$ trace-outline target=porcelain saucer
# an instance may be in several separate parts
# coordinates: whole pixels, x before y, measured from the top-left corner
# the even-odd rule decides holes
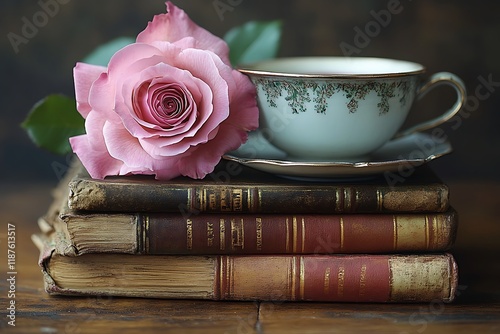
[[[224,155],[224,159],[237,162],[243,165],[262,171],[285,177],[300,179],[324,180],[356,178],[368,177],[386,172],[406,171],[411,168],[415,168],[452,152],[451,144],[447,140],[443,140],[424,133],[416,133],[390,141],[376,151],[365,161],[350,162],[336,161],[300,161],[288,158],[287,154],[270,144],[259,131],[250,133],[248,141],[237,150]]]

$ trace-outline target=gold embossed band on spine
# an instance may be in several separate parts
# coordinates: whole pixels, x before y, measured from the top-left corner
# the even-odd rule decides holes
[[[287,216],[285,223],[286,232],[285,235],[285,247],[286,253],[289,253],[290,251],[290,246],[289,225],[289,220]]]
[[[383,208],[383,195],[382,191],[378,190],[376,190],[376,196],[377,210],[380,212],[382,212]]]
[[[219,232],[220,246],[220,250],[225,250],[225,219],[220,219],[219,222]]]
[[[301,219],[302,233],[302,238],[301,253],[305,253],[305,236],[306,232],[305,223],[305,219],[303,218]]]
[[[297,217],[295,216],[294,215],[292,221],[293,233],[292,231],[293,239],[293,252],[294,254],[297,253],[297,244],[298,234]]]
[[[288,277],[289,278],[290,286],[288,286],[288,291],[290,291],[291,295],[291,300],[296,300],[296,284],[297,278],[296,265],[297,259],[295,256],[291,258]],[[299,281],[299,284],[300,286],[300,282]],[[299,280],[300,281],[300,277]]]
[[[192,228],[193,228],[191,219],[187,219],[186,222],[186,246],[188,250],[192,250],[193,241],[192,236],[193,238],[192,232],[193,234]]]
[[[300,299],[298,300],[303,300],[305,299],[304,294],[305,296],[305,268],[304,257],[302,256],[300,256],[300,266],[299,283]]]
[[[144,249],[142,251],[146,254],[150,252],[150,245],[149,234],[150,218],[147,214],[144,218],[144,227],[142,232],[143,236],[143,245]]]
[[[344,224],[343,217],[340,217],[340,224],[339,222],[340,230],[340,251],[343,252],[344,250]]]

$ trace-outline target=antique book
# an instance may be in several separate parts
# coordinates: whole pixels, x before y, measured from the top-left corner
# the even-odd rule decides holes
[[[230,162],[223,161],[215,171],[202,180],[194,180],[187,178],[178,178],[171,181],[159,181],[147,176],[128,176],[108,177],[103,180],[92,179],[80,164],[76,163],[74,175],[69,182],[69,207],[74,210],[128,212],[180,212],[184,214],[213,213],[366,213],[393,212],[445,212],[449,205],[448,187],[426,166],[419,167],[408,177],[399,176],[397,182],[382,175],[361,181],[315,182],[291,180],[279,177]]]
[[[185,216],[178,213],[140,213],[136,214],[104,213],[84,213],[71,211],[63,204],[58,216],[46,219],[49,224],[53,221],[54,229],[65,233],[78,254],[102,252],[113,253],[146,254],[186,254],[190,255],[203,254],[309,254],[358,253],[434,252],[448,250],[454,242],[458,223],[457,213],[451,208],[445,213],[395,214],[384,213],[376,214],[239,214],[232,213],[220,214],[201,213],[197,215]]]
[[[64,251],[71,250],[71,246],[56,250],[53,243],[42,235],[32,238],[41,250],[39,263],[42,269],[46,291],[50,294],[73,295],[97,295],[181,299],[244,300],[322,301],[327,302],[410,302],[453,301],[458,279],[456,264],[451,254],[386,255],[284,255],[226,256],[222,255],[202,256],[104,254],[89,254],[78,256],[66,256]]]
[[[453,208],[441,213],[417,213],[339,214],[276,214],[200,213],[196,215],[184,215],[180,213],[112,213],[75,211],[68,208],[66,183],[62,182],[54,192],[54,200],[45,216],[39,219],[40,229],[47,232],[54,230],[65,235],[68,241],[79,255],[87,253],[116,253],[170,255],[179,254],[193,255],[200,254],[312,254],[357,253],[435,252],[448,250],[454,242],[458,225],[458,216]]]

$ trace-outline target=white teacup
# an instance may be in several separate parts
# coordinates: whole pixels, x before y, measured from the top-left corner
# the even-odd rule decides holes
[[[295,159],[318,160],[351,161],[362,160],[393,138],[436,127],[452,118],[461,108],[466,99],[466,90],[462,80],[453,74],[445,72],[436,73],[424,82],[420,83],[420,77],[425,71],[424,66],[412,62],[379,58],[315,57],[300,57],[275,59],[243,66],[239,70],[250,77],[257,89],[257,95],[260,112],[260,131],[274,145]],[[405,130],[400,130],[415,99],[421,97],[431,89],[442,84],[450,85],[456,90],[457,100],[450,110],[438,117]]]

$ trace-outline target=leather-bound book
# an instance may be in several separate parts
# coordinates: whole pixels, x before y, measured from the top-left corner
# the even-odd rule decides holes
[[[147,176],[126,176],[108,177],[103,180],[92,179],[78,162],[70,173],[68,201],[70,209],[77,210],[111,212],[173,212],[188,215],[202,213],[317,213],[324,214],[339,213],[444,212],[449,208],[449,188],[426,166],[419,167],[408,177],[388,178],[383,174],[365,179],[350,180],[342,179],[330,182],[318,182],[290,180],[229,162],[219,164],[218,169],[201,181],[182,177],[169,181],[159,181]]]
[[[363,255],[308,255],[196,256],[104,254],[89,254],[78,256],[68,256],[64,252],[71,251],[71,247],[53,248],[57,243],[44,240],[44,236],[34,236],[34,241],[41,248],[40,260],[46,291],[50,294],[119,296],[178,299],[304,301],[339,302],[448,302],[453,300],[458,282],[457,266],[451,254]]]

